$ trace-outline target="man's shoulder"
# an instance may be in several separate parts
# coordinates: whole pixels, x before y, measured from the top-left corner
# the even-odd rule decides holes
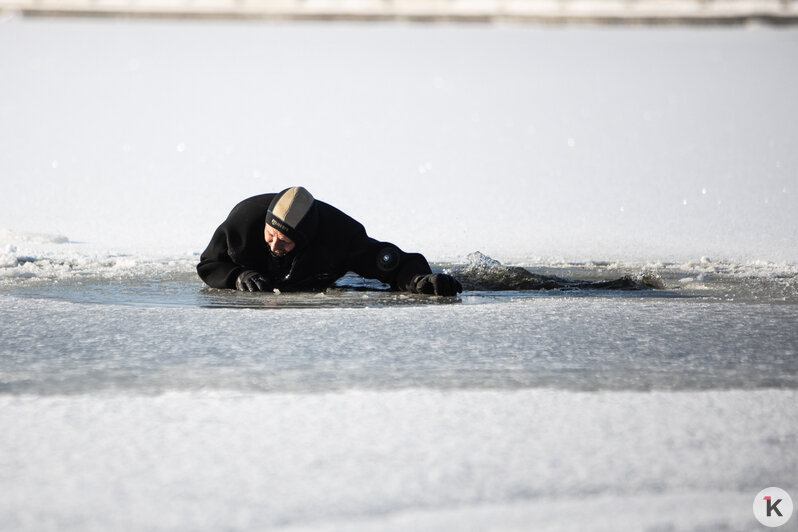
[[[318,210],[323,213],[332,216],[347,216],[343,211],[321,200],[315,199],[314,202]]]
[[[231,214],[236,212],[256,210],[266,212],[271,201],[276,194],[272,193],[265,194],[259,194],[242,200],[235,205],[231,211]]]
[[[268,207],[275,194],[261,194],[244,199],[236,204],[230,212],[225,222],[228,225],[238,225],[242,223],[247,224],[254,220],[265,218]]]
[[[363,226],[356,220],[336,207],[319,200],[315,200],[316,205],[319,213],[320,228],[335,231],[346,229],[358,231]]]

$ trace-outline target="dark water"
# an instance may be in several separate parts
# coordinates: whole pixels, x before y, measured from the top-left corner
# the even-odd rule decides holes
[[[687,300],[798,305],[798,279],[795,274],[747,275],[734,271],[689,271],[670,265],[655,269],[627,269],[607,264],[541,266],[533,268],[506,266],[477,252],[470,255],[468,264],[434,264],[432,270],[449,272],[461,281],[465,291],[456,298],[392,292],[386,285],[351,274],[346,275],[333,287],[321,293],[247,293],[209,288],[200,281],[192,268],[141,268],[118,275],[102,265],[66,275],[42,276],[7,280],[0,285],[0,292],[27,298],[60,300],[76,303],[153,307],[282,309],[287,308],[362,308],[386,306],[477,304],[541,297],[586,297],[650,299],[674,298]],[[46,259],[31,259],[30,263],[52,266]]]
[[[111,279],[103,278],[63,279],[56,282],[38,281],[0,289],[0,293],[5,292],[20,297],[57,300],[88,304],[104,304],[149,307],[228,308],[274,309],[289,308],[359,308],[385,306],[477,304],[501,301],[512,298],[563,295],[576,296],[605,295],[609,297],[679,297],[675,293],[665,290],[654,290],[625,277],[606,281],[594,280],[580,281],[549,276],[535,275],[520,284],[516,277],[506,280],[495,277],[487,277],[481,285],[464,278],[464,293],[455,298],[393,292],[380,283],[361,279],[354,275],[347,275],[335,286],[321,293],[249,293],[208,288],[193,273],[179,272],[162,274],[156,277]]]

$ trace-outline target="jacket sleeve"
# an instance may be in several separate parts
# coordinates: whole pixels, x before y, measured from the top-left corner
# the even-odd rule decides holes
[[[234,263],[228,252],[228,245],[226,232],[221,225],[215,232],[208,246],[202,254],[197,269],[199,277],[208,285],[214,288],[227,289],[234,289],[236,286],[236,280],[238,276],[244,269]]]
[[[418,253],[406,253],[390,242],[382,242],[367,236],[364,231],[353,240],[350,248],[348,269],[365,278],[376,279],[390,285],[393,290],[409,291],[412,279],[415,275],[432,273],[430,267],[424,256]]]

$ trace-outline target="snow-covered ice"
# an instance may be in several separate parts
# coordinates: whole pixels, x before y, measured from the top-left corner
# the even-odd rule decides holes
[[[752,497],[772,484],[798,495],[796,392],[798,385],[798,69],[798,30],[757,26],[727,29],[233,23],[11,19],[0,22],[0,497],[0,528],[14,530],[753,530]],[[213,230],[240,198],[297,184],[353,215],[375,236],[424,253],[437,268],[466,275],[471,252],[540,274],[601,281],[623,275],[661,287],[634,291],[468,291],[456,300],[365,291],[336,291],[306,298],[285,294],[255,295],[205,289],[192,271]]]
[[[6,528],[113,530],[247,530],[276,528],[322,530],[484,530],[488,529],[601,530],[677,529],[750,530],[756,525],[750,506],[755,494],[769,483],[792,485],[798,469],[795,453],[782,453],[798,436],[794,391],[683,393],[573,393],[550,390],[488,391],[410,390],[390,392],[351,391],[333,394],[172,393],[159,396],[0,397],[0,424],[17,429],[2,437],[3,493],[0,510]],[[773,409],[785,415],[783,424],[772,423]]]

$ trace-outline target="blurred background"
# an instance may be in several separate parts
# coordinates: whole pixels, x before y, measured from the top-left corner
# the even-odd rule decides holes
[[[372,236],[424,253],[433,261],[460,260],[475,249],[521,265],[565,260],[638,262],[711,260],[798,262],[798,30],[798,1],[769,0],[0,0],[0,241],[14,243],[33,233],[109,247],[199,252],[234,204],[247,196],[300,184],[363,222]]]

